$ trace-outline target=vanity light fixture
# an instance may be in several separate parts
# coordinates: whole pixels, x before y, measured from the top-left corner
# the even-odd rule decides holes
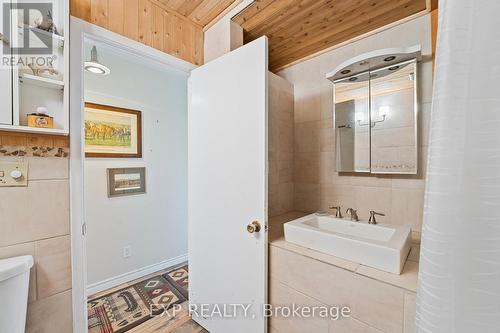
[[[89,61],[85,61],[84,64],[84,69],[88,72],[98,75],[108,75],[112,72],[111,71],[108,67],[100,63],[99,64],[98,58],[97,49],[95,45],[94,45],[91,50],[91,58]]]

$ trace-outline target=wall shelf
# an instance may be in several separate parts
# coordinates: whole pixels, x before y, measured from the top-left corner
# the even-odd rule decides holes
[[[23,74],[19,76],[19,79],[22,84],[23,83],[30,84],[45,88],[54,89],[59,89],[63,90],[64,88],[64,82],[60,80],[57,80],[43,77],[30,74]]]
[[[18,33],[19,35],[23,35],[23,33],[24,29],[28,29],[33,32],[53,39],[53,41],[57,43],[58,47],[64,47],[64,43],[65,39],[64,36],[58,35],[38,28],[27,25],[23,25],[25,26],[19,26],[18,29]]]
[[[28,39],[27,45],[33,48],[42,48],[41,54],[15,54],[17,65],[12,67],[9,72],[0,72],[0,83],[5,89],[1,92],[0,105],[0,130],[55,135],[69,135],[69,89],[65,89],[69,86],[69,45],[64,45],[69,32],[69,0],[32,0],[31,3],[50,4],[53,21],[57,28],[58,34],[43,30],[36,27],[41,14],[25,16],[23,12],[13,16],[12,25],[18,29],[12,29],[10,41],[19,41],[19,45],[24,45]],[[36,112],[39,107],[45,108],[53,119],[53,128],[37,128],[28,126],[28,116]],[[53,69],[57,71],[57,75],[51,75],[45,72],[41,76],[35,75],[29,66],[31,64],[46,70]],[[15,3],[17,0],[7,0],[7,3]],[[3,11],[3,7],[0,7],[0,15]]]
[[[69,134],[67,130],[54,128],[41,128],[25,126],[15,125],[10,125],[0,124],[0,130],[7,131],[19,132],[30,133],[44,134],[55,135],[62,135],[66,136]]]

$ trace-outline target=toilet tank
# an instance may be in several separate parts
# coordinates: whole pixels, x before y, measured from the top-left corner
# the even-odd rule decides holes
[[[28,295],[30,270],[33,265],[33,256],[21,256],[0,260],[0,332],[19,333],[25,333],[26,318]]]

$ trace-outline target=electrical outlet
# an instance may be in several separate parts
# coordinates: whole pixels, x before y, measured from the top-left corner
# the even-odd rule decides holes
[[[131,246],[124,246],[122,250],[123,254],[123,258],[130,258],[132,255],[132,251]]]

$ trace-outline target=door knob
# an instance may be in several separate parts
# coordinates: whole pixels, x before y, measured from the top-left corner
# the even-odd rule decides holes
[[[259,222],[257,221],[253,221],[253,222],[247,225],[247,230],[249,233],[253,233],[258,232],[261,230],[261,226]]]

